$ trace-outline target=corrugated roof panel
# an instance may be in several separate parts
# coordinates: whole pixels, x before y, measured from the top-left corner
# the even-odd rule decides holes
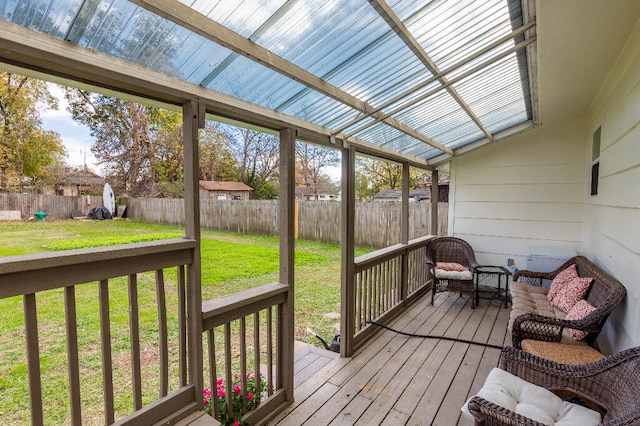
[[[343,125],[358,116],[358,111],[328,97],[319,95],[317,92],[307,91],[304,95],[298,98],[296,102],[288,105],[282,112],[300,117],[305,116],[311,119],[316,123],[323,126],[334,129]]]
[[[355,136],[379,145],[383,147],[401,152],[406,149],[421,141],[418,140],[384,123],[377,123],[366,130]]]
[[[248,59],[243,57],[239,57],[209,84],[209,88],[273,109],[322,125],[332,121],[345,122],[355,117],[357,113],[349,107],[335,100],[308,88],[302,84],[281,75],[263,66],[259,66]],[[292,94],[296,95],[291,102]]]
[[[500,36],[509,33],[512,29],[510,18],[505,0],[476,0],[474,1],[457,1],[431,2],[426,7],[411,15],[403,17],[407,27],[425,50],[442,70],[451,65],[483,47]]]
[[[238,56],[228,66],[209,83],[207,87],[262,105],[273,108],[288,99],[291,93],[303,90],[307,87],[245,57]]]
[[[522,116],[523,110],[526,121],[526,111],[525,100],[522,83],[519,76],[519,69],[515,55],[511,55],[455,85],[459,93],[467,102],[471,108],[485,125],[502,121],[505,117]],[[495,126],[487,126],[490,131],[503,130],[500,128],[494,129]]]
[[[124,0],[104,1],[99,3],[96,11],[79,40],[80,45],[121,58],[197,84],[219,63],[232,52],[165,19],[157,16]]]
[[[248,38],[284,4],[287,0],[243,0],[227,1],[219,0],[215,1],[211,0],[179,0],[180,2],[241,35]]]
[[[275,25],[256,41],[263,46],[281,55],[290,61],[360,99],[374,103],[381,102],[380,96],[389,96],[390,90],[396,91],[405,88],[416,78],[423,78],[429,74],[423,66],[391,30],[384,21],[367,2],[334,0],[324,3],[322,8],[317,9],[309,4],[301,2],[297,3],[279,24]],[[315,9],[310,14],[309,8]]]
[[[460,109],[459,105],[445,89],[430,97],[393,116],[400,121],[411,126],[417,130],[444,145],[449,147],[450,143],[455,139],[459,128],[474,128],[475,125],[470,118],[464,111]],[[455,135],[448,138],[447,134]]]
[[[26,1],[8,0],[3,3],[0,9],[2,18],[3,19],[28,28],[59,38],[64,38],[83,0],[64,1],[66,0],[40,0]]]
[[[331,127],[329,123],[336,123],[343,124],[356,117],[358,112],[342,103],[311,90],[307,90],[292,103],[287,104],[285,108],[281,109],[281,112],[292,115],[312,121],[323,126]]]

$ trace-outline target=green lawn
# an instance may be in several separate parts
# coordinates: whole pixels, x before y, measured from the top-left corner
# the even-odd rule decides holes
[[[0,222],[3,243],[0,247],[0,256],[5,256],[169,238],[183,235],[183,228],[120,220],[98,221]],[[278,280],[279,242],[276,237],[233,234],[202,230],[202,253],[203,301]],[[334,325],[340,321],[328,314],[340,313],[340,246],[297,240],[295,277],[296,338],[318,344],[304,334],[307,326],[330,339],[336,331]],[[66,363],[64,303],[62,290],[56,290],[37,294],[45,416],[49,424],[68,424],[68,391]],[[22,298],[0,299],[0,418],[3,424],[22,424],[28,421],[28,385],[26,381],[26,368]],[[76,285],[83,407],[95,407],[82,412],[87,423],[100,422],[102,402],[100,371],[101,367],[97,286],[93,284]],[[109,283],[115,387],[127,388],[130,380],[128,330],[128,296],[126,279],[114,279]],[[138,286],[143,360],[143,377],[157,376],[157,317],[154,282],[151,274],[139,278]],[[157,399],[157,380],[147,380],[143,392],[145,403]],[[174,305],[177,295],[172,286],[176,272],[167,271],[167,306]],[[116,395],[116,412],[131,411],[131,395]],[[169,330],[169,349],[174,350],[178,332],[174,328]],[[169,319],[175,321],[176,312],[169,310]],[[366,253],[366,249],[358,249],[356,255]]]

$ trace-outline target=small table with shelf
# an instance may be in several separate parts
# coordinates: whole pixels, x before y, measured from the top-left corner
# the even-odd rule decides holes
[[[502,298],[502,293],[501,289],[502,277],[505,277],[504,305],[507,309],[510,298],[509,295],[509,276],[513,275],[506,267],[493,265],[475,267],[475,305],[477,306],[480,298],[492,300]],[[480,290],[479,286],[480,276],[481,275],[497,276],[498,280],[498,286],[496,290]]]

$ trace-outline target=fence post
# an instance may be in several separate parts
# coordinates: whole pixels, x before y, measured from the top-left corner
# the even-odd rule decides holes
[[[294,218],[294,239],[298,240],[299,234],[299,200],[295,199]]]

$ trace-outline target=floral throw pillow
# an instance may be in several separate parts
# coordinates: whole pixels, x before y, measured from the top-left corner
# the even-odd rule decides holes
[[[458,263],[452,262],[436,262],[436,268],[442,270],[449,271],[462,272],[466,270],[466,268],[462,265]]]
[[[573,264],[568,267],[556,275],[556,276],[551,283],[549,291],[547,295],[547,301],[552,302],[559,290],[574,279],[579,277],[578,276],[575,264]]]
[[[551,301],[551,305],[556,307],[567,313],[570,311],[579,300],[583,299],[588,290],[593,278],[586,278],[575,278],[563,287],[559,289],[553,300]]]
[[[584,299],[579,300],[567,314],[565,319],[570,320],[576,320],[581,319],[585,317],[597,309],[589,303]],[[567,329],[568,333],[576,340],[581,340],[589,334],[585,331],[572,329]]]

